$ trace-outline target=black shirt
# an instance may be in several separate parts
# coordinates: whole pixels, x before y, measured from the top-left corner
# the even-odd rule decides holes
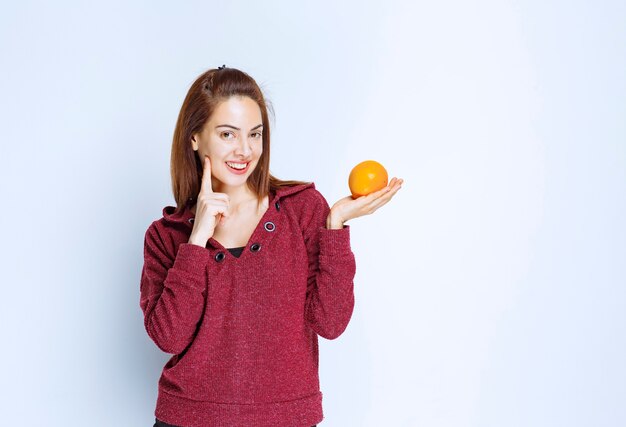
[[[239,257],[240,256],[242,252],[245,247],[238,247],[236,248],[227,248],[235,257]]]

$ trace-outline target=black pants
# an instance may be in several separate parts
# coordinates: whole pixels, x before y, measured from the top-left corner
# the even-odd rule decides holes
[[[156,421],[153,427],[179,427],[174,425],[173,425],[165,423],[165,422],[158,420],[158,418],[155,418],[155,422]],[[316,427],[317,425],[312,426],[312,427]]]

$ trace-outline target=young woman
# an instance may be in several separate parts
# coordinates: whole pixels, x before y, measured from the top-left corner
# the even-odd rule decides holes
[[[269,174],[270,132],[266,101],[256,82],[247,73],[223,66],[203,73],[192,85],[184,101],[176,124],[171,155],[171,176],[176,207],[166,206],[160,219],[153,221],[145,233],[143,266],[140,287],[140,302],[147,334],[162,351],[172,354],[159,379],[155,426],[311,426],[322,421],[323,415],[318,370],[318,335],[330,340],[339,337],[347,326],[354,308],[353,280],[357,266],[350,245],[348,220],[370,214],[389,201],[401,186],[402,180],[393,178],[385,189],[354,199],[349,195],[330,207],[312,182],[282,181]]]

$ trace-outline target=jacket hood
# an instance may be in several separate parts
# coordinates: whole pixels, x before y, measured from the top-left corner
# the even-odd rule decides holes
[[[192,210],[191,212],[192,203],[191,201],[186,204],[183,210],[177,213],[175,211],[177,207],[169,205],[163,208],[163,220],[167,223],[185,223],[191,225],[194,217]],[[287,197],[304,190],[308,188],[315,188],[315,184],[312,182],[307,184],[300,184],[292,186],[282,187],[274,191],[270,191],[269,198],[269,205],[279,203],[280,199]]]

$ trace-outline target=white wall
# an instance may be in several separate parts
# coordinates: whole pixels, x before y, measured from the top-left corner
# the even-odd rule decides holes
[[[0,10],[0,171],[2,240],[0,318],[2,424],[26,426],[147,426],[153,423],[158,377],[167,358],[146,335],[138,302],[144,231],[172,200],[169,178],[169,154],[176,116],[189,85],[202,71],[224,64],[249,72],[261,85],[276,110],[271,169],[279,178],[313,180],[331,204],[348,193],[347,175],[361,160],[376,159],[406,183],[394,199],[373,215],[351,220],[353,250],[357,258],[356,307],[350,326],[337,341],[320,340],[325,426],[427,426],[431,427],[608,426],[626,425],[626,226],[626,51],[626,7],[621,1],[479,1],[387,2],[333,2],[13,2]]]

